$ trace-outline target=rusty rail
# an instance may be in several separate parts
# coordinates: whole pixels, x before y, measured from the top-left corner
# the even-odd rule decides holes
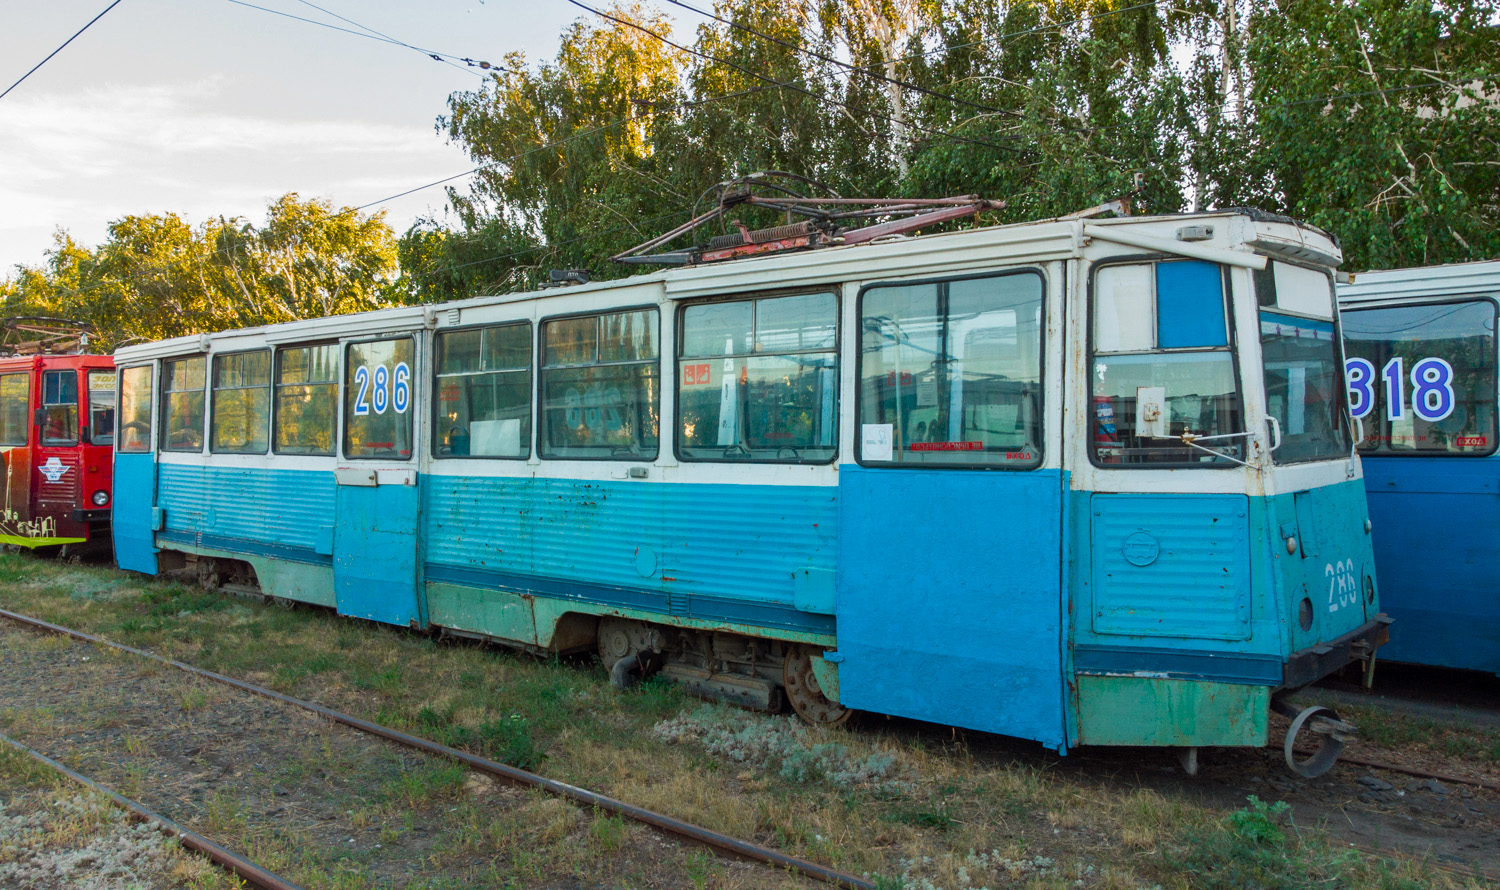
[[[1474,777],[1466,777],[1409,767],[1352,756],[1341,756],[1340,761],[1344,763],[1399,773],[1415,777],[1434,779],[1450,783],[1468,785],[1494,791],[1500,791],[1500,782]],[[1296,753],[1311,754],[1310,750],[1298,748]]]
[[[127,798],[16,740],[0,733],[0,741],[38,761],[108,799],[137,818],[154,824],[175,837],[186,847],[206,856],[220,867],[265,890],[302,890],[299,885],[293,883],[222,846],[131,799]]]
[[[670,816],[630,805],[615,799],[402,732],[309,702],[143,650],[0,608],[0,617],[19,623],[92,644],[134,654],[243,691],[308,710],[330,720],[402,745],[454,760],[514,784],[539,788],[576,804],[628,818],[731,855],[777,867],[847,890],[874,890],[875,884],[852,875],[698,826]]]

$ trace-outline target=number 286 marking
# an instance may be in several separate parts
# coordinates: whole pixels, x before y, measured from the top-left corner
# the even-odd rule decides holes
[[[1329,581],[1329,613],[1357,604],[1359,593],[1353,558],[1333,563],[1325,564],[1325,575]]]
[[[406,412],[410,406],[410,369],[406,362],[397,362],[393,372],[383,364],[374,366],[373,374],[368,366],[360,366],[354,370],[353,380],[357,388],[352,412],[357,416],[370,415],[372,408],[375,414],[380,415],[391,409],[400,414]]]

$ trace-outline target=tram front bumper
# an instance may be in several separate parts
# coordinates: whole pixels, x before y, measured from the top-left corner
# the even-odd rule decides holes
[[[1363,662],[1374,657],[1377,649],[1390,640],[1389,627],[1393,619],[1384,613],[1378,613],[1376,617],[1350,632],[1332,641],[1322,643],[1293,654],[1284,665],[1282,689],[1296,689],[1314,682],[1355,661]]]

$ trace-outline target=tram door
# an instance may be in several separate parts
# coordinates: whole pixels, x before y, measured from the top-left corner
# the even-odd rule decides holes
[[[843,705],[947,724],[982,726],[1060,748],[1064,739],[1060,601],[1062,475],[1044,451],[1043,300],[1046,283],[1037,272],[1026,271],[913,285],[873,286],[863,291],[860,304],[860,381],[856,410],[856,464],[840,466],[839,491],[838,670],[839,692]]]
[[[334,523],[333,564],[337,610],[340,614],[405,626],[422,626],[426,623],[421,601],[418,552],[419,504],[415,412],[416,340],[411,333],[344,342],[344,373],[340,459],[336,471],[337,488]]]

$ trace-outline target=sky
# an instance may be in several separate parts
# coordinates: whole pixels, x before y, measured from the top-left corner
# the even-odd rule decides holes
[[[563,28],[586,13],[562,0],[123,0],[0,101],[0,280],[14,276],[15,265],[41,266],[59,228],[90,248],[106,240],[108,223],[124,216],[176,212],[194,225],[221,214],[263,223],[267,205],[289,191],[356,208],[475,167],[464,151],[434,129],[451,93],[479,87],[477,69],[440,63],[419,52],[286,17],[297,16],[359,32],[338,15],[415,47],[495,63],[509,52],[523,51],[531,64],[554,58]],[[107,7],[112,0],[0,0],[0,92],[13,83]],[[398,235],[419,217],[443,215],[446,204],[442,186],[377,205]]]

